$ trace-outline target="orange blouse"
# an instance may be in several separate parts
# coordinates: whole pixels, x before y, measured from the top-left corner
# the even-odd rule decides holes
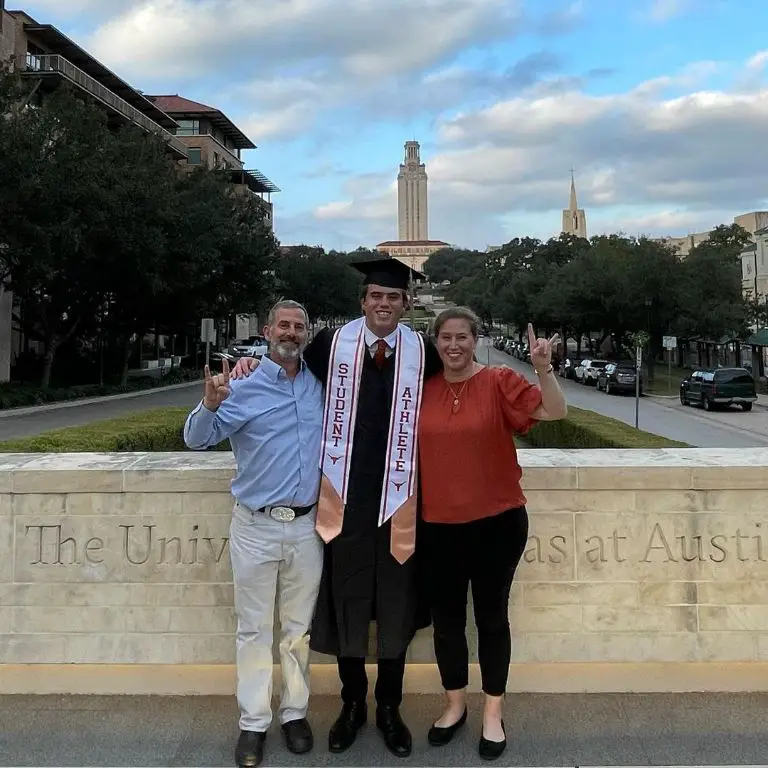
[[[451,384],[455,393],[461,392],[459,410],[453,414],[454,395],[442,375],[435,375],[425,382],[418,428],[420,481],[422,500],[422,517],[426,522],[463,523],[495,515],[526,503],[520,484],[522,474],[512,435],[525,433],[537,422],[530,416],[541,403],[541,390],[512,369],[485,367],[469,379],[462,393],[463,382]]]

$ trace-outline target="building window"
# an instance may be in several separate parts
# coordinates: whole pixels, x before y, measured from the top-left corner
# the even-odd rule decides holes
[[[192,120],[184,119],[182,120],[178,120],[179,127],[177,131],[177,135],[181,136],[200,135],[200,124],[199,120]]]
[[[201,148],[188,148],[188,165],[200,165],[202,162],[201,152]]]

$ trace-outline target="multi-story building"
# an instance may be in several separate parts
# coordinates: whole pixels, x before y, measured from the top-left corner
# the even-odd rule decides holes
[[[415,141],[406,141],[405,146],[405,154],[404,161],[400,166],[398,176],[398,235],[400,241],[426,241],[428,237],[428,178],[425,166],[421,161],[419,143]]]
[[[421,272],[425,264],[431,255],[443,249],[452,247],[449,243],[438,240],[416,240],[414,241],[387,241],[377,244],[376,250],[402,262],[417,272]]]
[[[23,11],[3,11],[3,37],[6,47],[6,58],[10,58],[14,69],[32,82],[33,102],[40,103],[48,93],[65,81],[105,109],[110,125],[132,124],[163,139],[174,156],[181,160],[186,159],[186,146],[174,135],[177,128],[175,120],[160,109],[138,90],[119,77],[54,26],[39,23]]]
[[[245,170],[240,152],[256,147],[221,111],[180,97],[150,97],[128,84],[54,26],[40,23],[23,11],[5,9],[5,0],[0,0],[0,61],[9,62],[14,70],[29,80],[30,102],[40,104],[50,92],[63,83],[69,84],[104,110],[110,126],[132,124],[163,139],[169,151],[182,168],[204,165],[224,171],[238,192],[255,195],[263,206],[265,219],[271,227],[273,223],[273,208],[269,195],[280,190],[258,170]],[[12,330],[13,295],[0,285],[0,382],[9,380],[11,359],[18,352],[21,341]]]
[[[671,246],[682,259],[691,253],[694,247],[708,240],[712,230],[703,232],[693,233],[683,236],[658,238],[657,241]],[[754,211],[735,216],[733,222],[746,230],[754,240],[757,232],[768,227],[768,211]]]
[[[764,303],[768,297],[768,227],[756,230],[753,234],[753,242],[745,246],[741,254],[742,274],[742,287],[744,296],[749,300]]]
[[[244,194],[253,194],[261,200],[264,208],[266,221],[273,227],[273,206],[270,195],[281,190],[258,170],[246,170],[241,156],[242,150],[255,149],[256,145],[219,109],[176,95],[152,95],[147,97],[151,102],[177,122],[176,138],[185,144],[187,155],[187,165],[191,168],[202,166],[227,172],[232,184]]]
[[[114,126],[132,124],[165,140],[168,150],[178,161],[186,161],[187,151],[185,144],[174,135],[178,126],[173,118],[164,112],[137,90],[111,71],[54,26],[40,23],[23,11],[5,9],[4,0],[0,0],[0,59],[29,81],[30,103],[40,104],[50,92],[66,82],[102,108],[108,117],[108,124]],[[17,353],[21,341],[12,329],[13,295],[0,287],[0,381],[8,381],[12,357]]]
[[[400,165],[397,178],[398,188],[398,240],[385,241],[377,244],[376,250],[399,260],[417,271],[421,271],[429,256],[437,251],[451,246],[446,242],[428,239],[428,179],[425,166],[421,161],[419,143],[415,141],[406,141],[404,147],[404,162]]]

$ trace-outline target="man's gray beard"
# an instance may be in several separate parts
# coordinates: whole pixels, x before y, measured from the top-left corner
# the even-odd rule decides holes
[[[303,352],[304,346],[300,345],[291,345],[281,342],[276,342],[273,346],[276,353],[283,359],[291,360],[292,359],[297,359],[301,354]]]

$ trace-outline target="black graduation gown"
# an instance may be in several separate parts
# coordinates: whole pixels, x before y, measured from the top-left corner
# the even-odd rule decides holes
[[[405,652],[416,631],[429,625],[430,617],[420,584],[418,549],[402,566],[390,554],[390,522],[378,526],[395,371],[395,355],[391,355],[380,371],[369,354],[365,354],[360,386],[343,528],[341,534],[325,545],[323,570],[314,617],[310,632],[310,648],[321,653],[346,657],[369,657],[370,621],[376,621],[376,658],[396,658]],[[304,358],[311,372],[327,384],[332,337],[331,331],[322,330],[305,350]],[[433,344],[425,342],[425,377],[443,369]]]

